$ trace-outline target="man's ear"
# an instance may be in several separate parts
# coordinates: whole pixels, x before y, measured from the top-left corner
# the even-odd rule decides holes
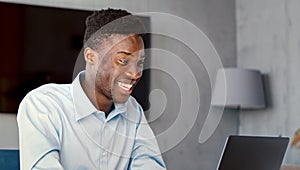
[[[87,64],[94,65],[96,63],[98,55],[95,51],[88,47],[84,49],[84,57]]]

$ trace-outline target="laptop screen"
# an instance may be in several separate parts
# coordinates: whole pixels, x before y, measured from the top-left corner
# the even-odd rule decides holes
[[[222,156],[219,162],[218,170],[279,170],[290,138],[284,137],[278,137],[244,136],[229,136],[225,145]]]

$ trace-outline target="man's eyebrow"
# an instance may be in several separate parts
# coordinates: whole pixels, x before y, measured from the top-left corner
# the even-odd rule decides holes
[[[133,54],[125,51],[120,51],[116,53],[120,54],[131,55]]]
[[[132,53],[124,51],[120,51],[116,53],[119,54],[124,54],[130,56],[132,55]],[[141,56],[142,59],[146,58],[145,57],[145,54]]]

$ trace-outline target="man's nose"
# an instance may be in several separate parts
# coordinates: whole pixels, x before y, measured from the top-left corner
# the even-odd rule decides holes
[[[135,80],[141,77],[142,73],[142,68],[138,67],[140,66],[135,65],[131,65],[131,67],[130,65],[127,71],[127,75],[131,77],[131,79],[134,79]]]

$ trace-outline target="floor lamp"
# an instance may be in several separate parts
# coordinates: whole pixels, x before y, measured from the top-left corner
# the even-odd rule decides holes
[[[266,107],[265,97],[264,92],[264,88],[262,78],[260,71],[252,69],[232,68],[223,68],[218,70],[215,81],[215,84],[213,89],[212,100],[211,104],[215,107],[220,107],[232,109],[237,109],[238,113],[242,109],[261,109]],[[239,130],[239,116],[238,118],[238,128]]]

